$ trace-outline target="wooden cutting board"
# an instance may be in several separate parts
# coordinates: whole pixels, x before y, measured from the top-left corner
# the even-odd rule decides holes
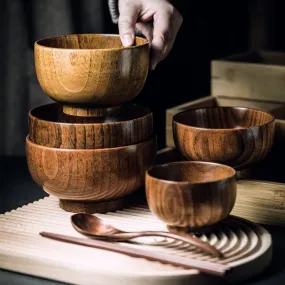
[[[214,284],[220,280],[216,277],[202,275],[196,270],[187,270],[154,262],[139,258],[134,258],[115,253],[57,241],[41,237],[38,233],[42,231],[54,232],[79,237],[83,237],[75,231],[70,223],[71,213],[66,212],[58,207],[58,200],[53,197],[48,197],[13,211],[0,215],[0,268],[69,283],[83,285],[97,285],[114,284],[127,285],[131,284],[146,285],[153,285]],[[224,253],[225,257],[220,263],[228,264],[234,268],[227,277],[228,281],[240,281],[260,273],[271,261],[272,243],[270,234],[262,227],[246,220],[232,216],[218,226],[214,231],[201,236],[200,238],[216,246]],[[166,226],[152,215],[146,205],[138,205],[124,210],[106,214],[98,214],[99,217],[123,230],[166,230]],[[159,238],[141,238],[136,240],[139,243],[123,244],[127,246],[137,247],[153,251],[160,251],[216,262],[215,258],[201,253],[193,247],[169,239]]]

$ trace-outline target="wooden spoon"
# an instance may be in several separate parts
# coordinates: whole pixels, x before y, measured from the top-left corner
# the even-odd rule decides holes
[[[170,238],[190,244],[196,246],[204,252],[220,258],[222,257],[222,253],[214,247],[207,243],[195,237],[188,234],[181,233],[177,234],[159,231],[150,231],[132,232],[128,232],[122,231],[112,226],[113,225],[105,224],[101,219],[91,214],[83,213],[79,213],[71,216],[71,223],[75,230],[84,235],[85,235],[97,238],[103,238],[114,241],[124,241],[140,237],[151,236],[158,236]]]
[[[151,261],[156,261],[160,262],[164,264],[169,264],[187,269],[196,269],[203,273],[223,277],[231,271],[231,268],[225,265],[206,261],[188,258],[188,257],[177,256],[172,254],[168,254],[160,252],[149,252],[145,250],[134,248],[127,247],[114,243],[96,240],[80,238],[73,237],[55,233],[45,232],[40,232],[39,234],[44,237],[56,240],[84,246],[106,250],[138,258],[144,258]]]

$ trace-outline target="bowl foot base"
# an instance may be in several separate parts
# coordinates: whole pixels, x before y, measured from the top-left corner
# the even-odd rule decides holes
[[[218,222],[218,223],[211,225],[208,226],[191,228],[192,227],[183,227],[167,226],[168,231],[172,233],[187,233],[191,234],[200,235],[209,233],[213,232],[218,229],[221,223],[222,222]]]
[[[68,115],[79,117],[94,117],[109,116],[116,115],[120,109],[120,105],[116,106],[97,106],[87,107],[77,106],[67,105],[63,105],[63,113],[64,113]]]
[[[251,168],[247,167],[249,168],[240,169],[236,169],[237,177],[237,179],[249,179],[251,176]]]
[[[122,209],[128,206],[131,202],[131,198],[129,197],[123,197],[121,198],[108,201],[95,202],[91,201],[81,201],[63,200],[59,200],[59,204],[60,208],[68,212],[79,213],[79,212],[84,213],[91,213],[89,214],[98,213],[105,213],[114,211]]]

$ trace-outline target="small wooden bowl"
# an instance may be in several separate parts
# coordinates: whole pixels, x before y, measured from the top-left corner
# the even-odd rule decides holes
[[[126,104],[120,108],[115,117],[79,117],[67,115],[62,112],[62,105],[55,103],[34,108],[29,113],[29,132],[31,141],[40,145],[54,148],[75,149],[88,149],[111,148],[135,144],[148,140],[153,134],[153,116],[149,108],[132,104]]]
[[[87,212],[91,213],[100,212],[105,212],[119,209],[124,205],[123,200],[132,193],[144,186],[145,171],[154,164],[156,156],[156,138],[154,137],[144,142],[137,144],[115,148],[87,150],[51,148],[46,147],[33,143],[27,135],[26,142],[26,147],[27,163],[29,171],[33,179],[38,185],[42,186],[45,192],[60,199],[60,206],[64,209],[71,212]]]
[[[211,107],[207,108],[190,109],[176,114],[173,118],[173,136],[175,144],[180,153],[188,160],[216,162],[229,165],[239,170],[244,168],[265,158],[272,147],[274,139],[275,125],[275,117],[268,113],[260,110],[239,107]]]
[[[167,164],[157,165],[150,168],[146,174],[146,194],[148,205],[153,214],[168,225],[170,227],[174,227],[193,230],[214,225],[227,217],[233,208],[236,198],[237,181],[236,178],[236,171],[232,168],[228,166],[209,162],[187,161],[181,162],[172,162]]]
[[[149,44],[147,40],[136,36],[134,45],[127,48],[122,45],[119,35],[89,34],[73,34],[47,38],[36,41],[34,46],[35,64],[36,72],[39,83],[44,92],[55,101],[64,104],[63,112],[77,116],[102,115],[106,114],[99,107],[103,107],[107,110],[107,105],[111,110],[113,105],[118,105],[131,100],[139,94],[143,87],[147,77],[149,66]]]

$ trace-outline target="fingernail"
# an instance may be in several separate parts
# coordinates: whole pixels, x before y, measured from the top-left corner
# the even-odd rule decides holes
[[[122,39],[123,45],[127,47],[132,45],[133,43],[133,37],[132,39],[131,35],[127,34],[123,36]]]

